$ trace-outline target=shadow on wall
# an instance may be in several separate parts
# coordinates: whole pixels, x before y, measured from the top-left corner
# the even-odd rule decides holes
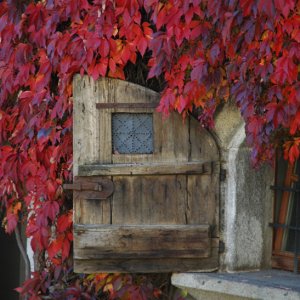
[[[0,299],[7,300],[18,300],[19,298],[18,293],[13,289],[20,286],[20,273],[21,269],[20,260],[20,255],[19,251],[14,234],[8,236],[4,231],[2,227],[0,230]]]

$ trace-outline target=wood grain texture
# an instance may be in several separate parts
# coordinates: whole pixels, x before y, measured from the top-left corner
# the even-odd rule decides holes
[[[209,234],[209,225],[118,225],[104,225],[92,226],[82,225],[74,227],[75,239],[75,258],[79,259],[130,258],[167,258],[176,257],[181,258],[206,257],[210,256],[211,246],[211,240]]]
[[[219,262],[218,255],[218,247],[212,249],[210,257],[204,258],[179,258],[175,259],[169,258],[136,259],[82,259],[75,259],[74,264],[74,271],[80,273],[85,273],[89,274],[92,273],[104,272],[141,273],[153,273],[176,272],[183,272],[187,271],[192,272],[206,272],[217,271]]]
[[[115,103],[96,103],[96,108],[99,109],[117,109],[121,108],[130,109],[145,109],[152,108],[152,109],[156,108],[159,104],[160,103],[153,103],[149,102],[141,103],[132,103],[128,102],[124,103],[117,102]]]
[[[151,175],[184,174],[210,174],[212,171],[212,163],[210,162],[203,163],[197,162],[191,162],[181,163],[182,162],[174,164],[175,163],[134,163],[112,164],[103,164],[83,165],[79,166],[79,176],[107,176],[130,175]]]
[[[87,201],[83,192],[74,191],[74,214],[75,234],[74,239],[75,271],[87,273],[97,272],[167,272],[209,270],[216,269],[218,265],[219,209],[219,150],[213,138],[208,131],[200,127],[196,120],[188,117],[183,121],[180,115],[173,113],[166,119],[152,108],[142,108],[139,103],[149,103],[150,107],[159,101],[159,94],[134,84],[114,79],[103,78],[95,82],[87,77],[76,76],[74,80],[74,147],[74,157],[75,175],[81,175],[92,181],[98,176],[113,180],[114,192],[108,199],[99,201]],[[146,113],[153,113],[153,128],[154,154],[112,154],[112,114],[121,112]],[[209,228],[210,235],[202,232],[199,228]],[[92,230],[91,226],[102,227],[101,231]],[[88,230],[82,231],[82,226],[90,225]],[[102,103],[102,108],[97,110],[96,103]],[[170,225],[173,229],[158,230]],[[152,229],[145,231],[145,226]],[[126,107],[128,103],[134,108]],[[177,225],[180,230],[174,229]]]
[[[184,207],[186,196],[186,177],[183,175],[173,176],[119,176],[114,177],[115,190],[112,201],[112,220],[113,224],[185,224]]]
[[[205,128],[201,127],[199,123],[193,118],[189,118],[189,136],[190,150],[189,161],[197,161],[201,160],[219,162],[220,158],[219,150],[216,142],[213,137]]]
[[[219,236],[219,209],[218,202],[219,194],[218,185],[218,171],[217,174],[212,173],[201,176],[191,175],[187,177],[187,187],[188,193],[186,209],[186,216],[187,224],[212,224],[212,236],[217,237]],[[218,164],[213,167],[218,169]]]
[[[99,112],[95,108],[95,104],[98,100],[98,87],[95,92],[96,83],[91,79],[87,77],[82,78],[78,75],[76,75],[73,80],[73,97],[74,101],[73,124],[73,172],[75,177],[78,173],[78,165],[88,163],[94,163],[99,161],[100,134],[99,121]],[[103,91],[105,89],[101,88],[99,89]]]
[[[82,192],[74,191],[73,193],[73,197],[74,213],[73,218],[74,220],[74,224],[111,224],[111,198],[107,199],[99,200],[88,200],[84,197]]]

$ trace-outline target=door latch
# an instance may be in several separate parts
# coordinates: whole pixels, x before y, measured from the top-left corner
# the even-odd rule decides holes
[[[114,190],[114,186],[113,182],[109,179],[101,177],[85,177],[81,176],[83,177],[75,177],[73,183],[68,183],[63,185],[63,188],[67,190],[72,190],[76,192],[76,193],[80,193],[81,197],[88,200],[97,200],[106,199],[110,196],[111,196]]]

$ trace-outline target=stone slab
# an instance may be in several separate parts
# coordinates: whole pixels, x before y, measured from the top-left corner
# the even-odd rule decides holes
[[[209,300],[226,299],[249,299],[296,300],[300,300],[300,275],[288,272],[275,270],[265,270],[267,271],[231,273],[194,273],[174,274],[172,277],[172,284],[178,287],[187,290],[196,300],[205,299]]]

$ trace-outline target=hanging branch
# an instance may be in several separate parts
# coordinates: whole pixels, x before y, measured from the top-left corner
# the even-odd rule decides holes
[[[27,254],[23,243],[21,237],[20,230],[18,226],[16,226],[15,230],[15,234],[18,247],[21,253],[22,257],[24,261],[25,267],[25,280],[26,280],[30,279],[31,271],[30,266],[30,262]]]

